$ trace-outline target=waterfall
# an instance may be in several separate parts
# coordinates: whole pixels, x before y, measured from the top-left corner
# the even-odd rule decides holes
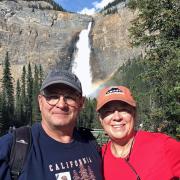
[[[90,22],[87,29],[82,30],[79,35],[79,40],[78,40],[76,45],[77,51],[75,55],[75,57],[73,61],[72,72],[77,75],[77,76],[80,80],[82,84],[83,94],[85,96],[89,96],[92,92],[92,79],[90,65],[89,61],[90,59],[90,51],[89,34],[91,27],[92,22]]]

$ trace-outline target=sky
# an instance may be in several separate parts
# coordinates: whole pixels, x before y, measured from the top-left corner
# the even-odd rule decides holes
[[[115,1],[113,0],[54,0],[59,4],[65,9],[69,11],[76,12],[78,13],[91,15],[95,13],[98,9],[101,9],[109,3]]]

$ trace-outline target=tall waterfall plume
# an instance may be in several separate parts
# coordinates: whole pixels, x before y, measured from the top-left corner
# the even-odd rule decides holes
[[[82,83],[83,95],[88,96],[93,92],[92,82],[92,78],[90,64],[89,59],[90,61],[90,53],[91,49],[89,41],[89,33],[91,29],[91,26],[92,22],[90,22],[87,29],[82,30],[79,35],[79,39],[76,45],[77,51],[74,58],[73,63],[72,72],[76,74]]]

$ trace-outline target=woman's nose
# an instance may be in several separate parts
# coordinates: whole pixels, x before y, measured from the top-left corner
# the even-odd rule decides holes
[[[121,112],[120,112],[117,110],[115,110],[113,114],[113,120],[119,121],[123,119],[122,118]]]

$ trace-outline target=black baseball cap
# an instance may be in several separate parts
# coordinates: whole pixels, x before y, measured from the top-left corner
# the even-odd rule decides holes
[[[40,91],[44,90],[46,88],[51,85],[58,84],[64,84],[69,86],[74,89],[82,95],[82,88],[81,83],[77,76],[71,72],[66,70],[56,69],[54,69],[50,71],[44,80],[40,89]]]

